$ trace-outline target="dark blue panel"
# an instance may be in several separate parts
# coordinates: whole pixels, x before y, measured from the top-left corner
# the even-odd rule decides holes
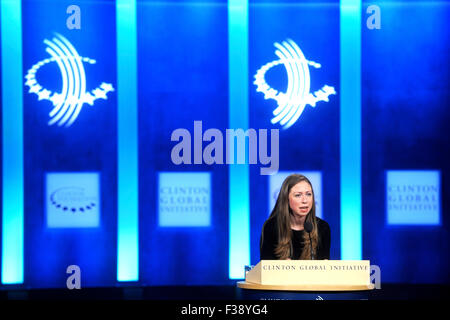
[[[97,286],[114,285],[116,276],[116,123],[116,92],[108,92],[107,99],[96,99],[92,105],[84,104],[78,117],[70,127],[47,124],[50,119],[49,114],[53,107],[49,100],[38,100],[38,95],[28,92],[29,88],[24,86],[25,210],[25,285],[32,287],[65,287],[67,278],[66,269],[68,265],[78,265],[81,269],[81,286]],[[42,40],[55,38],[55,32],[59,33],[70,42],[81,56],[96,60],[96,64],[83,62],[86,74],[86,91],[92,91],[103,82],[112,84],[116,88],[115,6],[113,2],[84,2],[79,4],[81,11],[81,30],[69,30],[66,25],[67,14],[66,9],[74,1],[24,1],[22,15],[23,25],[23,59],[24,73],[39,61],[50,57]],[[92,228],[47,228],[46,219],[46,193],[45,184],[46,172],[98,172],[100,187],[99,203],[100,209],[100,226]],[[54,92],[60,92],[62,87],[62,77],[56,63],[52,61],[40,67],[36,75],[41,86]]]
[[[449,80],[449,31],[447,24],[450,14],[448,3],[430,1],[403,5],[398,3],[370,2],[381,7],[381,30],[362,29],[362,74],[363,208],[363,257],[380,266],[382,282],[424,283],[450,282],[449,267],[449,206],[450,191],[448,187],[450,156],[448,149],[450,142],[448,125],[450,121],[448,84]],[[441,170],[441,226],[386,226],[386,179],[385,170]]]
[[[138,7],[139,125],[140,195],[139,199],[140,215],[140,275],[143,283],[155,285],[223,283],[228,281],[228,173],[226,165],[174,165],[171,160],[171,151],[176,142],[171,142],[171,133],[178,128],[187,128],[193,139],[194,120],[202,121],[204,131],[210,128],[217,128],[224,133],[228,122],[227,5],[166,5],[159,3],[139,3]],[[209,227],[158,227],[158,175],[160,171],[169,172],[211,172],[211,222]]]
[[[331,247],[331,259],[339,259],[340,255],[339,231],[340,227],[339,194],[339,23],[339,6],[335,4],[323,5],[297,5],[271,6],[254,4],[249,7],[249,56],[250,128],[280,129],[280,166],[279,171],[322,171],[322,189],[323,217],[330,225],[332,234]],[[292,39],[304,53],[306,59],[322,64],[320,69],[309,67],[311,80],[311,93],[319,90],[326,84],[335,88],[337,95],[330,95],[329,102],[319,101],[314,108],[307,104],[298,121],[285,131],[279,124],[271,124],[272,112],[277,106],[277,102],[272,99],[265,100],[262,93],[256,91],[253,78],[259,68],[267,63],[279,59],[275,54],[274,42],[281,43],[287,39]],[[262,226],[272,208],[268,208],[268,176],[260,175],[259,167],[252,166],[251,171],[251,263],[259,262],[259,243]],[[266,72],[266,80],[269,85],[279,91],[286,92],[287,82],[286,70],[281,64]]]

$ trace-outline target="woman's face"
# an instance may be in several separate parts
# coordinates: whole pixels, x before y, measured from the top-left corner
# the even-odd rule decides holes
[[[306,216],[310,211],[312,207],[313,203],[313,196],[312,189],[309,183],[305,181],[301,181],[292,187],[289,194],[289,205],[294,215],[302,216]]]

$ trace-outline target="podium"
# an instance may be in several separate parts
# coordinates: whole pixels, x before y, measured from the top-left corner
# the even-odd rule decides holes
[[[238,287],[243,289],[264,290],[299,291],[355,291],[370,290],[374,289],[374,285],[370,281],[370,260],[261,260],[254,268],[246,272],[245,281],[241,281],[237,283]]]

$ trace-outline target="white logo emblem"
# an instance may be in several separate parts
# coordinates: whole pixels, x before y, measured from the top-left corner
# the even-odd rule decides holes
[[[277,49],[275,52],[279,59],[266,64],[259,69],[254,77],[255,79],[254,83],[257,87],[257,91],[264,93],[264,99],[273,99],[277,101],[278,106],[273,112],[274,118],[271,120],[272,124],[279,123],[286,129],[293,125],[301,115],[306,105],[308,104],[314,107],[318,101],[324,101],[328,102],[329,95],[336,94],[334,87],[324,85],[320,90],[310,93],[310,74],[308,65],[317,68],[321,68],[320,64],[313,61],[308,61],[296,43],[289,39],[281,44],[276,42],[274,45]],[[280,92],[268,85],[265,79],[266,72],[273,67],[282,64],[283,64],[286,70],[288,79],[288,86],[286,92]]]
[[[107,93],[114,90],[111,84],[102,82],[99,87],[89,92],[86,91],[86,77],[83,62],[91,64],[96,64],[95,60],[79,56],[73,45],[65,38],[61,35],[56,33],[54,38],[50,41],[45,38],[44,42],[47,46],[46,51],[51,57],[38,62],[29,69],[26,78],[25,85],[29,87],[29,93],[34,93],[38,96],[38,100],[48,100],[52,102],[54,108],[49,112],[50,119],[47,125],[52,125],[56,123],[60,126],[64,125],[67,127],[71,126],[78,116],[85,102],[92,106],[95,100],[101,98],[107,100]],[[51,62],[56,62],[61,73],[62,79],[62,91],[58,93],[43,88],[36,79],[36,72],[43,66]]]

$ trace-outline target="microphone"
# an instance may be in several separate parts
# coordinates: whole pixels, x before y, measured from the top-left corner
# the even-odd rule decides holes
[[[315,259],[314,254],[311,238],[311,234],[313,227],[311,222],[309,221],[305,221],[304,226],[304,230],[308,233],[309,237],[310,245],[311,256],[311,260],[313,260]]]

